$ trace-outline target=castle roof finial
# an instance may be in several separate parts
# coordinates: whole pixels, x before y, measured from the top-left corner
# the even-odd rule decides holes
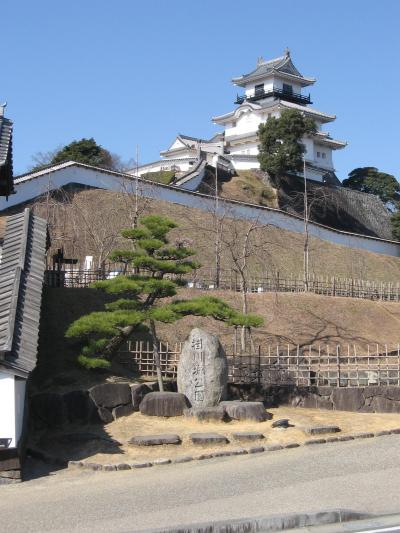
[[[261,56],[260,55],[257,59],[257,67],[265,63],[265,59]]]
[[[290,57],[290,50],[287,46],[285,49],[285,55],[286,57]]]

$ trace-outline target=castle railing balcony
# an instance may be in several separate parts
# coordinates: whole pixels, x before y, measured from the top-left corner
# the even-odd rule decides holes
[[[249,96],[245,95],[241,96],[237,95],[236,104],[241,104],[246,101],[254,101],[262,99],[269,97],[275,97],[295,103],[303,105],[312,104],[310,94],[308,96],[274,87],[266,91],[264,90],[257,90],[254,94]]]

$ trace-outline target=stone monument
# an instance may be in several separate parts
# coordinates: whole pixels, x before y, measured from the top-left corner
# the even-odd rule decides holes
[[[204,408],[217,406],[221,400],[225,399],[227,389],[228,373],[228,367],[226,355],[217,337],[199,328],[193,328],[183,346],[178,366],[178,373],[177,377],[178,391],[186,395],[190,402],[193,408]]]

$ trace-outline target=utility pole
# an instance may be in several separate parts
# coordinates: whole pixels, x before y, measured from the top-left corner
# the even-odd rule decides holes
[[[133,224],[133,226],[135,229],[138,223],[138,214],[139,210],[138,199],[138,178],[139,158],[139,147],[140,146],[136,145],[136,161],[135,192],[135,210]]]
[[[304,230],[305,234],[304,243],[304,291],[308,293],[309,285],[309,240],[308,225],[309,217],[308,206],[307,183],[306,168],[305,153],[303,156],[303,166],[304,188]]]
[[[220,240],[221,240],[220,231],[220,225],[218,215],[219,202],[218,195],[218,153],[215,156],[215,221],[216,227],[215,250],[215,270],[216,268],[215,277],[215,284],[216,288],[219,288],[220,282],[220,249],[221,245]]]

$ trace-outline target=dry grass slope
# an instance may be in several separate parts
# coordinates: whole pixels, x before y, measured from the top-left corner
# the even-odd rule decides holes
[[[93,190],[77,190],[72,204],[79,203],[79,210],[74,210],[67,204],[52,204],[50,218],[53,249],[64,246],[66,255],[83,259],[85,255],[98,255],[99,245],[108,242],[110,251],[118,244],[117,236],[120,229],[130,225],[132,207],[133,201],[127,201],[127,195],[108,191],[91,189]],[[343,277],[377,281],[389,281],[396,282],[400,276],[400,258],[351,249],[310,237],[310,272],[315,275]],[[300,234],[270,226],[266,226],[253,233],[251,245],[252,254],[249,260],[250,268],[255,275],[261,275],[266,272],[279,272],[281,277],[302,274],[304,237]],[[196,208],[190,208],[160,200],[142,201],[142,214],[158,214],[172,217],[180,226],[172,232],[172,238],[189,238],[205,270],[214,264],[215,220],[212,213]],[[240,236],[236,240],[237,246],[241,246],[243,236],[248,226],[248,222],[237,220],[230,220],[227,215],[223,225],[223,239],[228,242],[236,232]],[[222,268],[229,269],[233,266],[228,246],[222,245]],[[48,208],[45,201],[35,204],[36,213],[44,216]]]

